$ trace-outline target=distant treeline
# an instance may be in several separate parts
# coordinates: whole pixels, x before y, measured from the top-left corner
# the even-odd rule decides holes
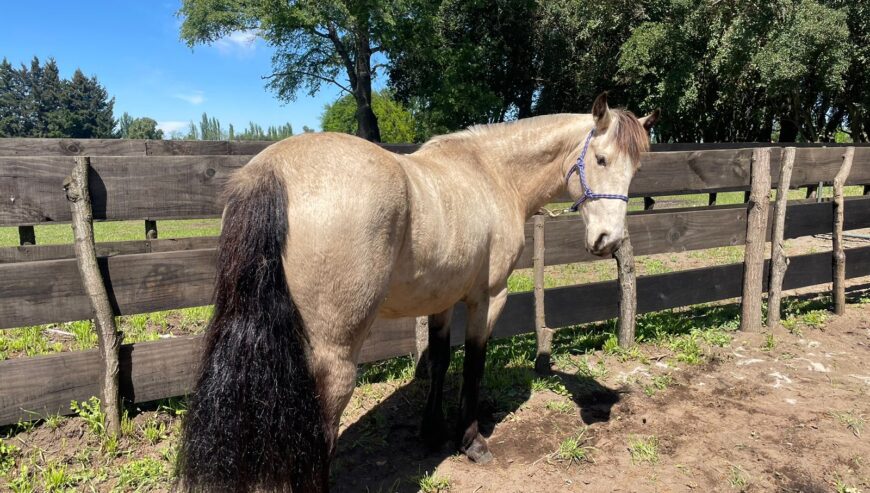
[[[62,79],[55,59],[48,59],[44,64],[34,56],[29,67],[23,64],[16,69],[4,58],[0,64],[0,137],[161,139],[165,137],[156,120],[148,117],[134,117],[125,112],[116,120],[113,113],[115,100],[94,76],[88,77],[78,68],[70,79]],[[191,121],[187,131],[173,132],[169,138],[195,140],[278,140],[294,135],[291,124],[264,127],[252,121],[242,132],[236,132],[232,124],[224,129],[218,119],[204,114],[198,125]],[[302,131],[314,131],[305,126]]]
[[[190,122],[186,132],[182,131],[175,132],[170,136],[172,139],[189,140],[281,140],[293,135],[293,129],[290,123],[277,126],[269,126],[265,129],[259,124],[252,122],[241,132],[237,132],[231,123],[225,129],[216,117],[210,117],[204,112],[199,123]],[[305,125],[302,131],[307,132],[314,131]]]

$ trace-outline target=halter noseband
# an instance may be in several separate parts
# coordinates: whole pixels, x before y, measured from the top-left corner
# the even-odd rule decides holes
[[[587,137],[580,155],[574,166],[572,166],[566,176],[566,183],[574,172],[577,171],[583,191],[583,195],[576,201],[570,209],[572,212],[576,212],[580,206],[587,200],[602,199],[616,199],[628,202],[629,198],[625,195],[617,194],[594,193],[589,186],[585,173],[585,158],[591,138],[593,137],[595,131],[594,127]]]

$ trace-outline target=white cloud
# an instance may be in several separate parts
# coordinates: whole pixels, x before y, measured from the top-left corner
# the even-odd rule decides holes
[[[199,105],[206,101],[203,91],[192,91],[187,93],[177,93],[172,96],[176,98],[187,102],[193,105]]]
[[[170,137],[173,133],[182,130],[186,130],[190,123],[186,121],[160,121],[157,125],[158,129],[163,131],[166,138]]]
[[[222,55],[248,55],[254,52],[256,48],[257,31],[253,30],[242,30],[233,32],[227,36],[215,41],[214,45]]]

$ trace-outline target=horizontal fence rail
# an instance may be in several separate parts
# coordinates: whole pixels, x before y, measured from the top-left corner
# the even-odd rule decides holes
[[[0,362],[3,384],[0,388],[0,424],[14,423],[21,419],[31,419],[56,413],[68,413],[71,399],[82,400],[99,393],[100,357],[97,349],[10,360]],[[188,336],[166,340],[125,345],[121,355],[122,394],[131,402],[143,402],[185,394],[190,390],[196,376],[196,364],[201,336]],[[740,297],[743,263],[638,277],[638,314]],[[547,319],[552,328],[610,319],[617,315],[618,286],[615,280],[545,290]],[[382,321],[362,349],[361,361],[366,362],[410,354],[415,348],[414,319]],[[830,252],[792,257],[783,288],[793,289],[831,282]],[[533,296],[531,292],[510,294],[504,310],[494,330],[494,337],[505,337],[534,332]],[[848,249],[847,278],[870,276],[870,247]],[[465,311],[461,305],[456,311],[451,337],[452,345],[461,344],[464,339]]]
[[[92,139],[16,138],[0,138],[0,156],[166,156],[189,155],[251,155],[256,154],[275,142],[271,141],[211,141],[165,140]],[[845,144],[831,143],[762,143],[730,142],[728,143],[667,143],[651,145],[651,152],[689,151],[704,150],[740,149],[763,147],[844,147],[848,146],[861,147],[869,147],[868,143],[849,143]],[[399,153],[411,153],[419,149],[420,144],[379,144],[384,148]]]
[[[210,304],[214,277],[215,248],[123,255],[101,258],[99,262],[116,314],[124,315]],[[79,320],[91,317],[91,307],[78,273],[76,259],[66,259],[0,264],[0,323],[0,328]],[[636,255],[674,252],[743,244],[745,240],[746,206],[721,207],[655,211],[628,216],[628,225]],[[548,220],[545,231],[547,246],[546,264],[550,265],[599,260],[585,251],[585,231],[583,221],[575,216]],[[797,204],[790,208],[786,223],[785,238],[791,238],[831,232],[831,202]],[[850,199],[844,229],[870,228],[870,197]],[[517,265],[521,268],[531,266],[531,231],[527,231],[527,245]],[[54,246],[14,247],[10,250],[54,249]],[[204,243],[213,239],[197,239],[190,244]]]
[[[221,216],[223,205],[221,190],[230,174],[250,161],[251,155],[191,156],[91,156],[92,173],[89,180],[95,220],[173,219],[217,218]],[[661,152],[643,154],[641,168],[631,185],[630,195],[637,197],[748,190],[752,149],[725,150]],[[61,189],[61,184],[72,168],[72,158],[68,156],[17,156],[0,158],[0,226],[18,226],[70,221],[70,211]],[[842,162],[843,148],[798,148],[791,184],[795,188],[832,180]],[[855,149],[855,165],[847,184],[870,184],[870,147]],[[771,171],[774,187],[779,173],[780,154],[778,150],[771,155]]]

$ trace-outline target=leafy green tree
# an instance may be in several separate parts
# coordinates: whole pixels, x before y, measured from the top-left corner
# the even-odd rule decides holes
[[[115,125],[113,114],[114,98],[109,98],[108,93],[95,77],[86,77],[81,70],[77,69],[71,80],[67,82],[63,97],[60,121],[64,136],[76,138],[112,138]]]
[[[382,141],[386,143],[406,143],[415,141],[415,123],[411,113],[399,103],[393,100],[388,92],[382,91],[373,93],[373,109],[378,119],[381,131]],[[355,118],[355,107],[354,100],[347,94],[331,104],[327,105],[321,117],[321,125],[324,131],[331,131],[355,134],[357,130],[357,122]]]
[[[372,108],[372,77],[378,67],[373,64],[373,57],[384,49],[385,42],[391,39],[395,19],[416,16],[406,0],[335,0],[301,1],[265,0],[252,2],[240,0],[184,0],[178,14],[183,18],[181,37],[191,46],[202,43],[210,43],[238,31],[254,32],[275,49],[272,74],[267,76],[268,84],[282,100],[292,101],[303,87],[311,94],[316,93],[324,83],[336,86],[352,96],[356,104],[357,134],[369,140],[380,141],[380,133],[377,118]]]
[[[132,139],[147,139],[158,140],[163,139],[163,131],[157,128],[157,122],[150,118],[145,117],[134,119],[130,124],[127,131],[127,138]]]
[[[76,71],[71,80],[61,80],[56,62],[50,58],[44,65],[34,56],[29,69],[24,65],[15,70],[5,58],[0,65],[0,136],[39,137],[112,138],[115,124],[112,113],[114,101],[95,77],[86,77],[80,70]]]

